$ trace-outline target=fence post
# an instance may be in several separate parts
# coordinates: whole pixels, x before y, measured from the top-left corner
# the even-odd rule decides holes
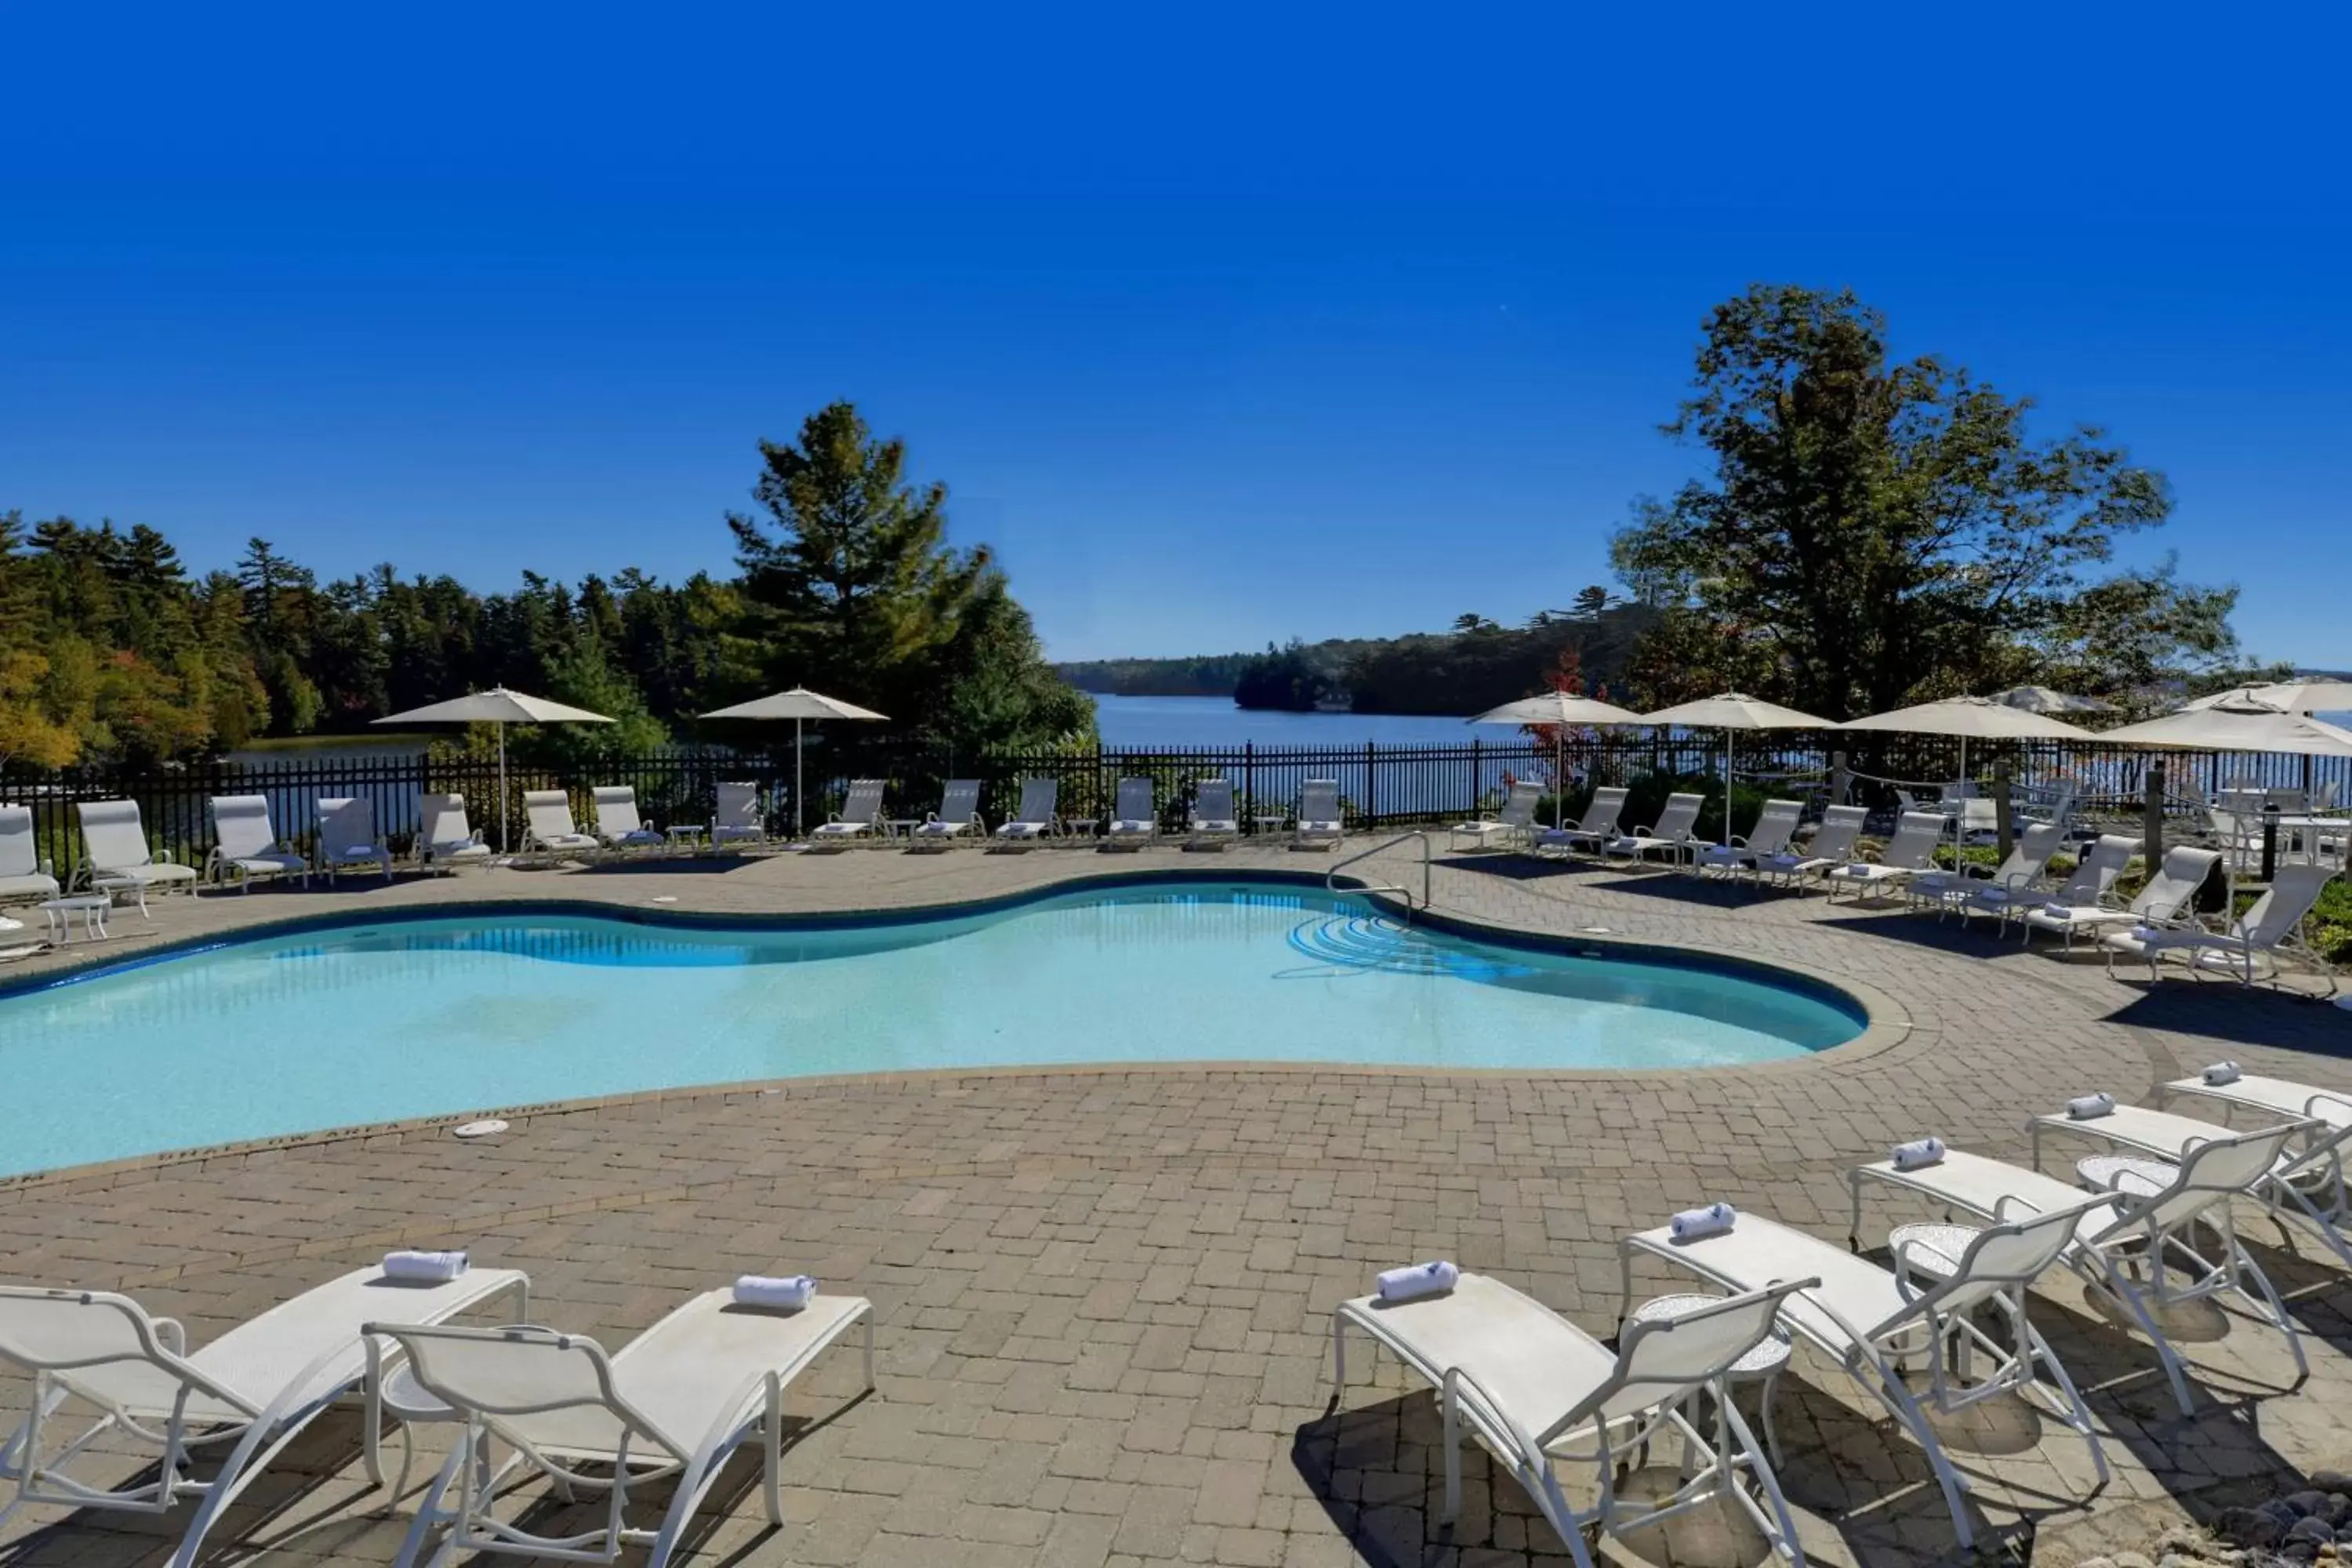
[[[1475,820],[1478,816],[1478,806],[1483,790],[1482,739],[1474,734],[1471,747],[1470,797],[1465,808],[1465,819]]]
[[[1832,752],[1830,757],[1831,770],[1829,805],[1842,805],[1847,802],[1850,781],[1847,754],[1843,750]]]
[[[1368,740],[1366,746],[1366,783],[1363,813],[1368,826],[1376,821],[1375,791],[1376,765],[1376,743]]]
[[[1244,748],[1244,775],[1242,816],[1250,821],[1250,830],[1254,835],[1257,830],[1256,817],[1258,811],[1255,793],[1254,744],[1245,739]]]
[[[2167,765],[2159,759],[2150,763],[2147,771],[2144,790],[2143,816],[2144,856],[2150,870],[2160,862],[2163,855],[2164,818]]]
[[[2014,839],[2014,805],[2011,788],[2011,770],[2010,762],[2006,758],[1996,761],[1993,773],[1993,782],[1997,842],[2001,854],[2005,857]]]

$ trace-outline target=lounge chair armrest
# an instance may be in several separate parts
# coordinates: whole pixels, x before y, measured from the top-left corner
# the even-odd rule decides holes
[[[1518,1450],[1517,1458],[1539,1469],[1544,1457],[1535,1438],[1515,1421],[1469,1372],[1457,1365],[1446,1369],[1442,1387],[1444,1407],[1459,1408],[1465,1402],[1464,1395],[1481,1411],[1484,1421],[1508,1435]],[[1558,1424],[1546,1436],[1557,1435]]]
[[[178,1320],[171,1318],[152,1318],[150,1321],[159,1343],[174,1355],[185,1356],[185,1332],[184,1324]]]

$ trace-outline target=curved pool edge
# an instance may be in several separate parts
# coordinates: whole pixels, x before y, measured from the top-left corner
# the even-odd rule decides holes
[[[130,958],[93,956],[0,983],[0,1001],[207,952],[311,931],[481,916],[584,918],[686,929],[838,930],[956,919],[1023,908],[1079,892],[1130,887],[1250,882],[1346,892],[1380,909],[1477,942],[1542,952],[1620,956],[1634,962],[1708,971],[1802,990],[1851,1012],[1863,1026],[1853,1038],[1791,1058],[1702,1068],[1522,1068],[1229,1058],[924,1068],[736,1080],[462,1110],[379,1123],[362,1123],[0,1175],[0,1205],[45,1189],[116,1186],[173,1167],[215,1163],[238,1164],[351,1142],[400,1143],[485,1118],[508,1119],[520,1132],[534,1122],[698,1099],[773,1097],[863,1085],[909,1088],[1009,1079],[1213,1074],[1609,1082],[1689,1079],[1693,1075],[1778,1075],[1854,1065],[1912,1039],[1916,1026],[1908,1011],[1876,987],[1784,961],[1767,961],[1714,947],[1649,942],[1614,936],[1557,935],[1428,910],[1416,910],[1352,876],[1270,868],[1228,869],[1173,867],[1085,873],[992,897],[883,908],[754,914],[625,905],[580,897],[469,898],[383,910],[266,916],[232,931],[173,939]]]

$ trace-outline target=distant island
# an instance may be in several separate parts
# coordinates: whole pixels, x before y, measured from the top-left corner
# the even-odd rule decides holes
[[[1646,605],[1615,600],[1601,589],[1588,589],[1570,609],[1542,612],[1519,627],[1507,627],[1475,615],[1465,615],[1449,631],[1373,639],[1339,639],[1268,647],[1263,652],[1074,661],[1055,664],[1056,673],[1083,690],[1103,695],[1230,698],[1243,709],[1467,716],[1544,689],[1556,672],[1573,667],[1586,686],[1620,685],[1636,641],[1658,613]]]

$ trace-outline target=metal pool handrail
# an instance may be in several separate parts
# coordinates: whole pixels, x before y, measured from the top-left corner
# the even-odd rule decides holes
[[[1420,842],[1423,868],[1423,885],[1420,908],[1425,909],[1431,906],[1432,852],[1429,831],[1414,829],[1360,851],[1328,868],[1326,879],[1326,890],[1337,894],[1336,878],[1339,871],[1412,838]],[[1380,884],[1349,890],[1366,893],[1393,893],[1402,897],[1405,904],[1408,924],[1414,907],[1411,890],[1399,884]]]

